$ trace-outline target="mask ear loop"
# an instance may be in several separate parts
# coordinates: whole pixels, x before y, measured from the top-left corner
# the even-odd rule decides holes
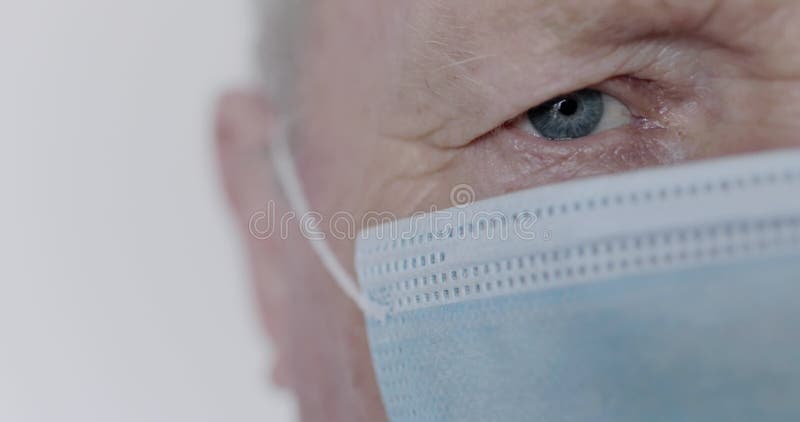
[[[349,298],[366,314],[379,320],[383,320],[386,315],[386,309],[372,301],[362,292],[353,278],[342,265],[331,249],[322,232],[309,227],[303,230],[312,231],[306,236],[312,248],[324,266],[333,277],[336,283]],[[273,164],[280,184],[291,206],[301,217],[309,213],[310,209],[295,167],[288,143],[288,136],[287,123],[279,124],[271,143],[272,157]]]

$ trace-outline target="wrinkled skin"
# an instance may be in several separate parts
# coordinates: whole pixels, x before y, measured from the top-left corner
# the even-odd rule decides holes
[[[390,211],[400,217],[435,206],[447,208],[452,187],[465,182],[474,188],[479,199],[559,181],[699,159],[800,145],[800,1],[762,0],[583,0],[548,1],[542,0],[318,0],[307,17],[307,41],[300,56],[292,146],[299,173],[312,207],[327,216],[342,210],[358,216],[368,211]],[[275,380],[296,393],[304,421],[377,421],[385,418],[367,348],[362,314],[337,288],[294,225],[287,238],[256,239],[248,230],[250,217],[274,199],[278,216],[290,209],[276,181],[268,154],[272,130],[283,118],[274,100],[255,92],[238,91],[222,96],[217,119],[218,146],[226,187],[248,247],[257,294],[266,328],[277,349]],[[555,142],[533,135],[514,123],[527,110],[555,96],[588,87],[607,93],[628,107],[634,119],[628,124],[575,141]],[[353,241],[334,241],[332,247],[352,272]]]

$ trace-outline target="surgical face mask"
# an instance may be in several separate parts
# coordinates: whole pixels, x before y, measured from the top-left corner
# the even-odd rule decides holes
[[[359,289],[320,239],[313,246],[337,281],[365,312],[371,359],[390,421],[800,421],[800,151],[780,151],[582,180],[514,193],[435,213],[368,228],[358,238],[355,255]],[[284,144],[279,144],[275,160],[288,194],[300,212],[308,210]]]

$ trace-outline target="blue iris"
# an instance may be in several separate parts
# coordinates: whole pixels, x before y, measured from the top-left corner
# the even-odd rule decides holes
[[[552,140],[566,140],[584,137],[590,134],[595,130],[602,119],[604,112],[603,94],[598,91],[589,89],[585,89],[554,98],[528,111],[527,116],[534,128],[543,136]]]

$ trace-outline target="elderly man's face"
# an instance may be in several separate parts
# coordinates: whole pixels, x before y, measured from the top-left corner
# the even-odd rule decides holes
[[[496,0],[430,0],[398,1],[346,0],[318,2],[311,7],[307,23],[307,43],[300,60],[292,142],[295,160],[312,207],[327,217],[344,210],[357,218],[368,211],[388,211],[400,217],[435,207],[449,207],[452,187],[468,183],[480,199],[564,180],[712,157],[800,144],[800,2],[792,0],[600,0],[592,1]],[[266,152],[272,139],[267,134],[278,118],[268,100],[245,94],[233,94],[223,100],[218,126],[220,148],[226,182],[247,241],[265,324],[277,347],[276,379],[297,392],[303,416],[310,420],[379,420],[385,418],[372,371],[361,313],[335,286],[293,224],[288,237],[259,240],[249,234],[251,216],[274,199],[278,216],[290,210],[275,182]],[[598,128],[569,140],[548,140],[527,112],[552,98],[587,88],[601,92],[605,108]],[[352,240],[332,244],[342,262],[351,265]]]

